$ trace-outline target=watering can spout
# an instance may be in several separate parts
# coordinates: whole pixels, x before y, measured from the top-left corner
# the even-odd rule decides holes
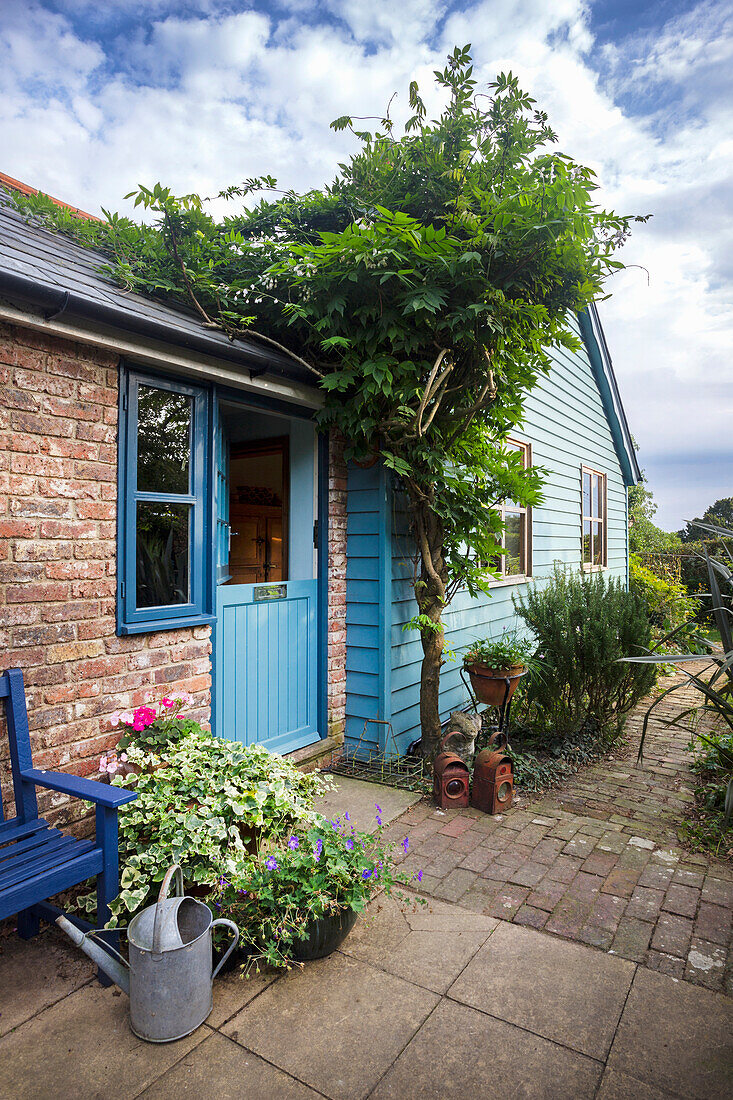
[[[121,990],[129,996],[130,990],[129,970],[122,960],[118,961],[109,954],[107,950],[94,941],[89,935],[84,933],[63,915],[59,915],[55,922],[69,937],[75,945],[81,949]]]

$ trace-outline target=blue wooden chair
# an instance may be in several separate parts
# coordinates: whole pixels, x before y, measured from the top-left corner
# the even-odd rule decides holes
[[[37,934],[41,915],[53,919],[60,911],[46,902],[49,897],[93,876],[97,877],[97,922],[101,929],[110,916],[109,903],[118,893],[118,807],[137,798],[134,792],[65,773],[33,769],[23,677],[20,669],[14,668],[0,675],[0,698],[5,700],[16,817],[5,820],[0,799],[0,919],[17,914],[18,934],[26,940]],[[96,839],[78,839],[49,826],[38,814],[36,791],[38,785],[95,803],[96,810]]]

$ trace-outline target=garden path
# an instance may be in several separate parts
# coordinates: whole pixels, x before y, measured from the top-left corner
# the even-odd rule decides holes
[[[690,735],[663,721],[700,701],[694,688],[682,689],[665,699],[649,727],[642,766],[636,765],[636,753],[647,701],[627,719],[627,747],[576,774],[560,788],[543,797],[524,796],[503,816],[490,817],[474,809],[440,812],[426,799],[407,810],[390,828],[395,839],[408,835],[411,846],[402,868],[423,873],[419,889],[428,896],[453,902],[464,908],[596,947],[660,972],[733,995],[733,866],[681,848],[676,831],[692,798],[695,781],[685,749]]]

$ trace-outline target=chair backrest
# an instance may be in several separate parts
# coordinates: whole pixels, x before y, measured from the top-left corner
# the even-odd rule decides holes
[[[0,699],[5,698],[5,710],[15,809],[15,819],[24,822],[35,820],[38,814],[34,783],[23,780],[21,771],[33,767],[24,685],[22,671],[18,668],[13,668],[0,675]],[[0,820],[2,820],[2,800],[0,791]]]

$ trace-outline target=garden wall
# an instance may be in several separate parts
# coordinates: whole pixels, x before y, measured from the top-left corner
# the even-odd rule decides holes
[[[195,696],[194,716],[207,725],[210,715],[211,659],[210,626],[123,637],[115,636],[118,355],[2,323],[0,326],[0,671],[18,665],[24,672],[35,767],[95,774],[101,752],[114,745],[117,735],[108,722],[113,711],[138,705],[148,696],[185,688]],[[332,467],[329,481],[331,590],[329,612],[329,734],[343,738],[345,695],[345,478],[337,447],[332,446]],[[39,790],[43,812],[57,823],[66,823],[85,815],[85,805]],[[0,778],[5,799],[10,793],[5,730],[0,735]]]

